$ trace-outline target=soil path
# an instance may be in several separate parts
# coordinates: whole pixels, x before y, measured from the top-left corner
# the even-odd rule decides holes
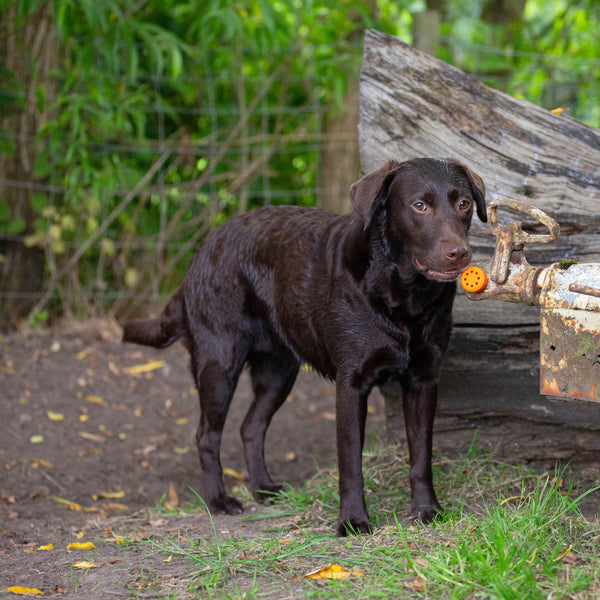
[[[147,556],[141,551],[121,552],[113,530],[121,515],[129,515],[129,528],[139,536],[155,534],[199,536],[212,534],[210,519],[152,519],[143,509],[156,506],[163,500],[182,504],[195,498],[190,488],[199,489],[199,469],[194,437],[199,410],[184,348],[180,345],[161,351],[119,343],[120,330],[106,321],[42,332],[7,336],[0,343],[0,559],[0,594],[10,586],[36,588],[48,596],[97,598],[134,596],[153,597],[151,580],[163,581],[162,594],[184,575],[185,565],[163,563],[161,556]],[[449,456],[467,451],[478,428],[478,444],[506,460],[552,465],[558,459],[571,462],[571,468],[591,484],[600,480],[600,451],[585,448],[587,431],[486,415],[478,417],[441,416],[436,423],[435,444],[438,452]],[[304,370],[286,403],[273,419],[266,446],[267,463],[274,478],[298,487],[320,467],[335,462],[334,385]],[[231,488],[240,485],[234,474],[246,472],[238,431],[250,400],[250,385],[244,374],[232,403],[223,443],[222,464],[231,470],[226,482]],[[383,399],[375,392],[369,402],[369,438],[384,438]],[[215,520],[219,532],[243,526],[250,536],[253,525],[225,516]],[[85,559],[112,566],[108,569],[77,570],[72,564]],[[97,547],[93,551],[68,547],[74,542],[92,542]]]

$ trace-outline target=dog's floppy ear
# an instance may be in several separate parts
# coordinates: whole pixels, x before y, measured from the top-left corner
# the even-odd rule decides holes
[[[487,222],[487,216],[485,198],[485,186],[482,178],[467,167],[460,163],[456,163],[462,168],[470,183],[474,199],[476,203],[477,215],[482,222]]]
[[[384,205],[388,198],[390,185],[400,167],[399,163],[392,161],[378,169],[365,175],[350,187],[350,198],[354,211],[363,218],[365,230],[369,225],[374,215],[378,209]]]

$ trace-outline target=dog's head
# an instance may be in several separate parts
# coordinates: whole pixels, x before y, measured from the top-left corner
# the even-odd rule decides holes
[[[430,279],[448,281],[455,279],[461,270],[469,264],[471,256],[467,235],[475,209],[481,221],[486,222],[485,187],[481,178],[461,163],[450,159],[420,158],[400,163],[392,161],[381,168],[366,175],[351,187],[350,196],[354,210],[362,218],[365,230],[373,228],[395,262],[408,262],[418,272]]]

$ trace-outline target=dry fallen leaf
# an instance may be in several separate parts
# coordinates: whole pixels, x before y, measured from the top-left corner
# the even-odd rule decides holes
[[[104,565],[106,563],[102,563],[90,561],[79,561],[72,564],[74,568],[82,569],[86,569],[99,567]]]
[[[103,405],[105,401],[101,397],[93,395],[86,395],[84,398],[85,401],[96,404]]]
[[[167,500],[164,504],[164,506],[167,510],[174,511],[179,505],[179,498],[177,493],[172,483],[169,483],[169,488],[167,494]]]
[[[130,511],[129,507],[123,504],[119,503],[104,503],[102,506],[103,510],[113,511],[124,512],[130,512]]]
[[[427,586],[427,580],[420,576],[417,576],[417,578],[407,584],[407,588],[408,587],[415,592],[420,593],[425,593]]]
[[[96,547],[93,542],[73,542],[68,544],[67,549],[73,550],[77,550],[79,549],[83,550],[88,549],[95,549]]]
[[[229,468],[224,468],[223,470],[223,474],[231,476],[238,480],[241,484],[245,481],[245,475],[233,469]]]
[[[30,463],[35,470],[41,466],[43,466],[49,468],[53,467],[52,463],[49,462],[43,459],[32,459],[31,458]]]
[[[87,348],[82,351],[76,354],[75,357],[78,360],[82,360],[88,357],[91,352],[92,349],[91,348]]]
[[[75,502],[62,498],[54,496],[52,496],[52,499],[56,502],[60,504],[66,505],[69,510],[78,511],[79,511],[83,510],[81,505]]]
[[[159,361],[154,361],[129,367],[125,367],[122,369],[123,373],[131,375],[135,375],[148,372],[159,369],[166,365],[166,362],[163,360],[157,360]]]
[[[47,411],[47,415],[50,420],[57,421],[61,421],[65,419],[64,414],[51,411]]]
[[[41,595],[44,593],[37,589],[33,588],[29,588],[21,586],[13,586],[6,588],[6,592],[11,593],[17,595],[25,595],[29,596],[34,595]]]
[[[120,499],[124,497],[126,492],[122,491],[118,491],[120,492],[101,492],[92,496],[95,501],[102,499]]]
[[[52,543],[42,546],[39,547],[38,550],[43,551],[45,551],[52,550],[54,547]]]
[[[348,569],[337,564],[332,564],[328,566],[318,569],[303,576],[303,577],[317,580],[332,579],[342,579],[357,576],[364,576],[363,572],[356,568]],[[298,581],[301,579],[297,579],[294,581]]]

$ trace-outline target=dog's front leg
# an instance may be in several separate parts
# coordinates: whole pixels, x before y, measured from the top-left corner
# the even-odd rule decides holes
[[[403,404],[410,460],[410,480],[412,496],[411,506],[414,513],[425,523],[432,521],[443,510],[437,500],[433,486],[432,468],[431,464],[432,456],[432,446],[433,426],[437,402],[437,384],[429,383],[424,383],[411,386],[407,385],[403,386]]]
[[[362,466],[362,456],[367,408],[367,400],[368,394],[363,393],[339,376],[336,387],[336,424],[339,476],[340,512],[338,527],[338,535],[344,536],[350,533],[372,533],[364,498]]]

